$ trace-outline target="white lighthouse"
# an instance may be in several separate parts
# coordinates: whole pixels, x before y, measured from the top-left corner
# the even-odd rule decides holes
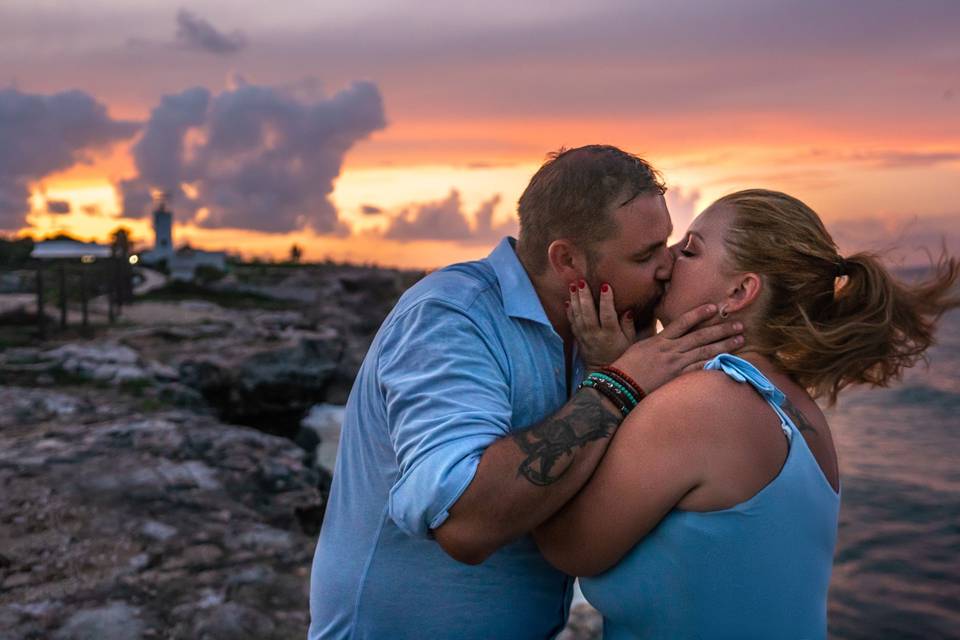
[[[164,194],[159,197],[157,207],[153,213],[153,224],[155,239],[152,257],[155,260],[165,260],[170,261],[174,254],[172,235],[172,214],[166,207],[166,195]]]
[[[225,251],[205,251],[185,246],[176,251],[173,246],[172,229],[173,212],[167,208],[167,193],[161,193],[153,213],[154,247],[150,250],[142,252],[138,257],[144,265],[153,266],[163,265],[173,280],[192,280],[195,276],[198,267],[209,267],[219,271],[225,271],[227,267]]]

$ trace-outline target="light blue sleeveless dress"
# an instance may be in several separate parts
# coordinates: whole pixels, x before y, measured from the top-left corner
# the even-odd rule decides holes
[[[786,462],[776,478],[751,498],[728,509],[706,512],[673,510],[615,566],[601,575],[580,580],[583,594],[604,616],[604,638],[610,640],[659,638],[679,639],[821,639],[827,636],[826,603],[836,537],[840,498],[830,485],[797,427],[780,406],[786,397],[749,362],[727,353],[710,360],[705,369],[722,371],[736,381],[752,385],[780,417],[781,426],[790,443]]]

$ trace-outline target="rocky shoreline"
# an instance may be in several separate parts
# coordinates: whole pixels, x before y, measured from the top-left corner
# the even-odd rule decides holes
[[[3,544],[0,556],[0,628],[12,638],[288,638],[301,636],[307,622],[307,572],[324,505],[316,472],[303,464],[303,451],[288,440],[185,411],[169,410],[145,414],[93,394],[47,396],[27,388],[5,387],[3,400],[28,398],[48,413],[35,423],[6,426],[0,433],[0,481],[5,495],[0,513]]]
[[[259,639],[303,638],[307,629],[310,561],[326,503],[344,401],[374,332],[401,293],[419,275],[385,270],[346,267],[264,273],[265,282],[219,283],[284,302],[278,306],[231,308],[202,299],[162,299],[152,295],[124,309],[124,322],[83,341],[57,341],[0,350],[0,483],[0,638],[134,640],[154,638]],[[562,637],[566,639],[600,637],[594,615],[577,612]]]

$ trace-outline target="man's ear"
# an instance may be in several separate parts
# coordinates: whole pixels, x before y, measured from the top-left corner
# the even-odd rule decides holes
[[[549,267],[560,280],[565,283],[572,283],[585,277],[586,261],[583,252],[575,245],[567,239],[560,239],[552,241],[548,248],[548,259]]]
[[[754,273],[747,273],[739,276],[735,283],[734,288],[728,293],[727,306],[728,311],[732,313],[746,308],[755,303],[759,297],[763,289],[763,281],[759,275]]]

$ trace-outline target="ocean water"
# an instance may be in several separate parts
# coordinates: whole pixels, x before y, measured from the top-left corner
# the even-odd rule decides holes
[[[837,444],[843,487],[839,534],[829,601],[829,624],[831,639],[960,638],[960,311],[944,315],[938,333],[938,344],[929,353],[929,368],[920,365],[906,372],[903,381],[890,389],[849,391],[827,415]]]

